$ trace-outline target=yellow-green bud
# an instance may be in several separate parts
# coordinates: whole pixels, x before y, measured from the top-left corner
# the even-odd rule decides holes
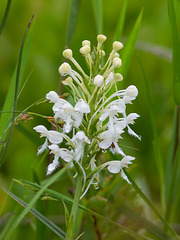
[[[73,81],[72,82],[72,78],[71,77],[67,77],[64,81],[61,82],[65,85],[71,86]]]
[[[67,49],[63,51],[63,56],[68,59],[71,59],[73,55],[72,50],[71,49]]]
[[[60,66],[58,70],[61,75],[65,75],[70,73],[71,71],[71,66],[67,63],[66,62],[64,63]]]
[[[114,76],[115,81],[122,81],[123,80],[123,76],[119,73],[116,73]]]
[[[88,45],[89,47],[91,44],[89,40],[85,40],[82,42],[82,46]]]
[[[113,44],[113,48],[116,52],[123,48],[123,44],[121,42],[117,41],[116,40]]]
[[[91,49],[89,45],[87,45],[83,46],[81,49],[80,47],[80,52],[81,54],[86,56],[87,55],[89,54]]]
[[[119,54],[117,53],[116,52],[113,56],[114,59],[116,57],[119,58]]]
[[[120,58],[117,57],[113,59],[113,67],[115,68],[119,68],[122,64],[122,62]]]
[[[100,57],[104,57],[105,55],[105,51],[101,50],[100,51]]]
[[[107,37],[105,35],[99,34],[97,37],[97,41],[101,44],[105,41],[106,41]]]

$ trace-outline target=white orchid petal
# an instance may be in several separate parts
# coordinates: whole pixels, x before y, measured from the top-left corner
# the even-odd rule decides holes
[[[55,157],[55,158],[52,163],[48,165],[47,170],[47,175],[49,175],[59,166],[58,157]]]
[[[133,136],[139,139],[140,141],[141,139],[141,137],[134,132],[129,126],[127,126],[128,128],[128,133]]]
[[[103,122],[109,115],[109,110],[104,110],[99,119],[99,120]]]
[[[74,120],[73,124],[76,128],[80,128],[79,127],[81,123],[83,118],[83,113],[79,112],[73,112],[72,116]]]
[[[60,149],[59,154],[62,159],[66,162],[70,162],[73,158],[73,157],[69,152],[67,149]]]
[[[121,177],[125,180],[130,184],[131,184],[131,183],[125,174],[123,170],[121,170]]]
[[[42,125],[39,125],[33,128],[36,132],[41,133],[44,137],[45,135],[48,131],[46,127]]]
[[[108,162],[108,167],[107,168],[109,171],[110,172],[115,174],[119,172],[120,172],[121,168],[121,161],[110,161],[112,162]]]
[[[43,145],[42,145],[38,148],[38,152],[37,155],[40,155],[41,154],[47,149],[48,145],[48,140],[46,139]]]
[[[90,108],[88,104],[82,99],[79,99],[79,100],[76,104],[74,108],[75,110],[80,112],[83,113],[89,113],[90,112]]]
[[[109,148],[112,144],[112,140],[109,138],[110,139],[106,139],[100,142],[99,145],[100,148],[105,149]]]
[[[62,142],[63,140],[62,134],[56,131],[52,130],[51,130],[49,131],[48,132],[47,137],[50,142],[54,144],[58,144]]]
[[[50,102],[56,103],[59,99],[59,98],[58,94],[54,91],[50,91],[47,95],[46,93],[46,99],[50,100]]]

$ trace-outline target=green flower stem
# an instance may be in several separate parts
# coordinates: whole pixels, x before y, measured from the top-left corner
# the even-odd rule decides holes
[[[74,240],[74,232],[75,226],[78,210],[78,209],[80,198],[82,191],[83,179],[83,175],[80,173],[78,173],[76,187],[75,194],[72,207],[69,221],[68,222],[67,230],[66,232],[66,236],[65,240]]]

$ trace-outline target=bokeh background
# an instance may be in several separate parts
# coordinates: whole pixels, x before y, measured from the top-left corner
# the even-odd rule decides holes
[[[128,4],[124,30],[121,41],[125,43],[127,37],[130,33],[137,18],[143,8],[143,17],[133,57],[126,76],[123,81],[123,88],[131,84],[136,85],[139,91],[139,95],[134,104],[130,107],[131,111],[136,112],[141,116],[136,122],[133,128],[142,138],[141,142],[131,137],[126,139],[124,143],[126,153],[131,154],[136,157],[135,163],[130,172],[138,184],[150,198],[158,206],[160,200],[159,179],[154,152],[152,130],[145,84],[141,69],[138,61],[141,61],[147,78],[152,99],[156,119],[156,123],[160,145],[165,163],[167,160],[171,135],[174,107],[171,58],[172,58],[172,43],[170,23],[168,18],[167,3],[165,0],[153,1],[136,0],[131,0]],[[51,1],[45,0],[36,0],[26,1],[20,0],[18,1],[12,1],[8,19],[4,30],[0,37],[0,108],[1,110],[17,63],[19,51],[24,32],[31,17],[35,12],[35,24],[31,47],[25,72],[23,78],[24,83],[28,77],[28,80],[19,98],[17,110],[21,111],[36,101],[44,97],[46,93],[52,90],[58,91],[61,87],[60,82],[60,77],[57,69],[63,60],[62,53],[65,47],[70,1],[56,0]],[[20,196],[24,195],[24,191],[19,184],[13,183],[13,179],[24,179],[32,181],[33,177],[32,167],[37,169],[40,179],[45,178],[46,162],[36,155],[38,144],[42,143],[34,132],[33,127],[39,124],[46,124],[47,127],[51,125],[38,117],[35,117],[26,123],[22,123],[14,128],[13,135],[3,164],[0,171],[0,185],[10,189]],[[96,41],[97,31],[96,27],[92,1],[88,0],[82,0],[80,4],[75,31],[70,47],[73,51],[75,57],[78,62],[83,65],[83,58],[79,52],[81,46],[81,42],[86,39],[91,41],[92,45],[96,45]],[[104,46],[105,50],[110,51],[113,38],[119,16],[121,12],[122,5],[122,1],[116,0],[103,0],[103,32],[108,38]],[[12,199],[5,199],[6,195],[2,189],[0,189],[0,207],[4,204],[2,216],[12,211],[16,206]],[[56,219],[60,225],[63,221],[63,211],[56,202],[48,204],[48,214],[54,216],[58,207],[60,218]],[[23,233],[30,233],[33,228],[33,224],[27,222],[22,223],[20,228],[13,239],[22,239]],[[31,110],[46,115],[51,115],[51,106],[48,104],[41,104]],[[70,195],[67,190],[71,185],[69,179],[65,185],[62,179],[55,187],[56,189]],[[6,4],[6,0],[2,0],[0,4],[0,19],[2,18]],[[22,131],[28,130],[34,136],[34,142]],[[30,234],[27,240],[32,239]],[[32,215],[28,215],[30,220]]]

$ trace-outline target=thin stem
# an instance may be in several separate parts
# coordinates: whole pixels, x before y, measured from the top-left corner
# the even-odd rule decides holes
[[[64,239],[69,240],[73,240],[74,238],[74,234],[75,226],[78,210],[78,209],[80,198],[82,191],[83,180],[83,176],[80,172],[77,177],[77,180],[75,194],[72,207],[70,217],[68,224],[66,234],[66,238]]]

